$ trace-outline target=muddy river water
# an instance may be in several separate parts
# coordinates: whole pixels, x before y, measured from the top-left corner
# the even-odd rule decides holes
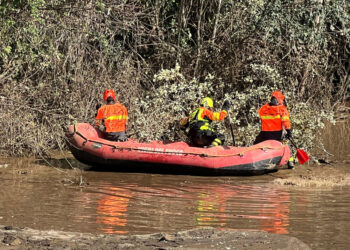
[[[332,181],[347,180],[350,184],[350,121],[345,121],[332,128],[328,128],[324,134],[327,151],[333,155],[337,162],[329,165],[297,165],[294,170],[283,169],[275,173],[261,176],[245,177],[220,177],[135,173],[126,173],[72,170],[69,165],[79,165],[68,152],[64,152],[63,157],[48,161],[28,159],[0,159],[0,224],[38,229],[113,234],[142,234],[158,232],[174,232],[182,230],[207,226],[228,230],[262,230],[273,233],[295,236],[314,249],[348,249],[350,245],[350,185],[342,185],[306,186],[280,185],[273,181],[294,176],[308,181],[315,174],[323,174],[330,183],[334,172],[339,178]],[[82,187],[72,182],[83,182]]]

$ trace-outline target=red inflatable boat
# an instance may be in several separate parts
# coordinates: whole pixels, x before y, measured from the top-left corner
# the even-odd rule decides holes
[[[97,168],[108,167],[112,170],[117,171],[133,171],[136,169],[143,172],[174,171],[181,174],[190,172],[193,173],[207,175],[251,175],[262,174],[278,170],[280,166],[287,164],[290,154],[290,150],[288,146],[277,141],[271,140],[249,147],[240,147],[222,146],[207,148],[191,147],[187,143],[183,142],[166,143],[155,141],[148,143],[143,143],[132,140],[125,142],[114,142],[104,139],[102,133],[97,129],[91,125],[86,123],[80,123],[69,126],[67,133],[67,137],[71,151],[76,159],[90,166]]]

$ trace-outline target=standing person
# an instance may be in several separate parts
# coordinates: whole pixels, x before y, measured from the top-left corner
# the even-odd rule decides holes
[[[107,140],[116,141],[127,141],[126,128],[128,121],[128,113],[126,107],[116,101],[116,93],[111,89],[109,89],[104,92],[104,97],[105,105],[99,108],[97,112],[95,125],[99,128],[99,130],[105,133]]]
[[[286,138],[291,138],[292,132],[291,124],[288,110],[287,110],[285,98],[282,92],[278,91],[274,91],[271,96],[270,102],[265,104],[259,110],[259,115],[261,122],[261,130],[253,143],[256,144],[266,140],[276,140],[281,142],[283,139],[283,131],[286,130]],[[288,164],[289,169],[294,167],[293,158],[290,158]]]
[[[190,139],[194,146],[204,147],[208,146],[211,147],[216,146],[223,145],[225,139],[224,135],[216,132],[211,126],[212,121],[220,121],[224,120],[227,114],[230,104],[228,101],[225,101],[221,111],[219,112],[213,112],[213,99],[207,97],[202,100],[200,107],[196,109],[187,117],[181,121],[181,129],[185,130],[188,126],[190,128],[188,135]]]
[[[291,136],[291,125],[288,111],[285,105],[285,98],[282,92],[278,91],[274,91],[271,96],[270,102],[265,104],[259,110],[259,115],[261,122],[261,130],[253,143],[256,144],[266,140],[273,140],[282,141],[283,128],[287,133],[287,138]]]

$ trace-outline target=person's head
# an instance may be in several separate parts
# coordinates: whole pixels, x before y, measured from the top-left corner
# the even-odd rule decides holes
[[[206,107],[204,108],[212,109],[213,107],[213,100],[209,97],[205,97],[201,102],[201,106]]]
[[[282,92],[280,91],[274,91],[271,96],[270,104],[273,106],[283,105],[284,103],[285,98]]]
[[[114,91],[111,89],[109,89],[105,91],[104,94],[104,100],[107,104],[114,103],[116,99],[116,95]]]

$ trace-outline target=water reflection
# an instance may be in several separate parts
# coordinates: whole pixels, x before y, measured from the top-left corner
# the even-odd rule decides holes
[[[197,226],[214,226],[223,229],[242,229],[241,227],[231,226],[236,224],[235,220],[242,218],[259,221],[259,225],[257,229],[280,234],[288,234],[290,196],[288,192],[276,190],[269,188],[263,188],[256,186],[241,185],[236,187],[226,186],[210,186],[210,189],[198,195],[198,200]]]
[[[290,194],[286,191],[276,189],[269,186],[213,184],[204,186],[199,184],[165,186],[140,186],[134,183],[114,186],[110,183],[101,183],[96,203],[96,222],[99,229],[104,233],[112,234],[143,233],[147,229],[147,233],[179,228],[179,229],[210,226],[222,229],[259,230],[281,234],[288,234],[290,206]],[[91,195],[96,196],[96,192],[90,192]]]
[[[107,190],[110,195],[107,195],[101,199],[97,203],[97,218],[96,223],[100,225],[100,230],[108,234],[127,234],[128,230],[119,229],[117,230],[114,228],[125,228],[127,224],[127,218],[128,206],[131,195],[131,193],[128,189],[115,187],[111,187]]]
[[[204,226],[217,225],[221,228],[224,228],[227,224],[227,216],[225,215],[226,211],[226,202],[227,198],[225,194],[230,195],[235,195],[228,190],[222,190],[225,188],[220,188],[222,192],[216,192],[220,190],[215,191],[211,190],[207,190],[204,192],[199,192],[196,198],[197,206],[197,210],[195,214],[196,220],[198,226]]]
[[[271,233],[282,234],[289,234],[288,228],[289,224],[289,211],[290,197],[289,192],[281,191],[278,196],[274,195],[267,194],[266,198],[269,202],[263,205],[259,212],[259,216],[263,217],[264,216],[268,216],[267,218],[260,220],[260,229]]]

